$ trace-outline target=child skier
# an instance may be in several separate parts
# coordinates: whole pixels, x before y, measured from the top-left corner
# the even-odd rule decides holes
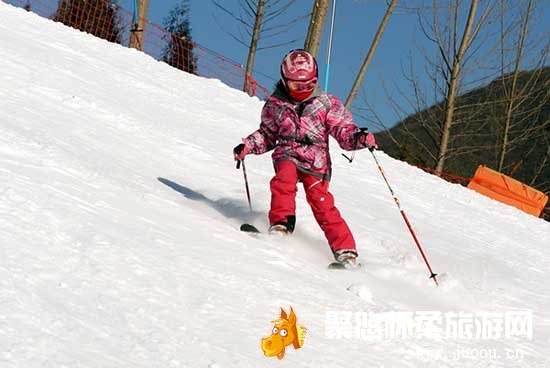
[[[329,152],[329,135],[336,139],[342,149],[349,151],[365,148],[378,148],[373,134],[359,127],[353,122],[351,114],[336,97],[321,92],[318,87],[318,69],[316,61],[312,55],[303,50],[293,50],[284,57],[280,67],[281,79],[263,107],[259,129],[248,136],[233,151],[235,160],[243,160],[248,153],[259,155],[274,149],[272,157],[276,174],[270,182],[271,198],[271,208],[269,212],[270,232],[292,233],[295,226],[295,200],[298,180],[303,183],[307,201],[333,252],[335,259],[347,268],[358,267],[356,245],[350,230],[335,206],[333,196],[328,190],[331,173],[331,162]]]

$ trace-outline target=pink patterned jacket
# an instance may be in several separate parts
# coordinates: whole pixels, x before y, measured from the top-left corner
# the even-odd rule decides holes
[[[242,140],[249,152],[255,154],[262,154],[274,149],[272,157],[275,166],[280,160],[288,160],[293,162],[300,171],[330,180],[331,168],[331,161],[329,151],[329,135],[336,139],[342,149],[349,151],[366,148],[366,143],[357,141],[362,132],[353,121],[352,115],[336,97],[317,91],[308,99],[298,104],[289,98],[280,82],[275,91],[267,100],[262,111],[260,128]]]

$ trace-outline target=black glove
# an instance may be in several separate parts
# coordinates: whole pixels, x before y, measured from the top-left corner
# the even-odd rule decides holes
[[[234,159],[237,161],[239,161],[243,159],[249,153],[247,148],[246,148],[245,144],[242,143],[238,145],[233,149]]]
[[[378,149],[378,146],[376,142],[375,137],[373,133],[368,132],[368,128],[364,127],[362,127],[357,135],[357,141],[358,143],[367,147],[371,150],[374,149]]]

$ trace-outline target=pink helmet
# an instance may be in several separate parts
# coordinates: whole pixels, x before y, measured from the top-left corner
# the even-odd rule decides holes
[[[284,80],[306,81],[318,77],[318,67],[315,58],[305,50],[299,49],[290,51],[284,58],[281,64],[281,75]]]

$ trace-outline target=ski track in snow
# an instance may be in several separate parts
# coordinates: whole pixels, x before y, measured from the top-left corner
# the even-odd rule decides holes
[[[257,127],[262,103],[218,82],[182,73],[139,52],[114,45],[0,2],[0,317],[0,367],[270,367],[275,364],[291,367],[542,367],[549,363],[550,323],[549,257],[550,224],[451,184],[376,152],[427,254],[434,271],[443,273],[441,286],[435,289],[421,258],[368,152],[359,152],[353,166],[344,162],[334,140],[331,144],[335,164],[332,191],[357,240],[363,268],[355,272],[327,271],[332,256],[299,188],[297,231],[290,237],[249,236],[236,230],[242,222],[250,222],[265,230],[272,168],[269,154],[246,159],[254,212],[249,213],[241,171],[235,170],[231,148]],[[356,339],[328,339],[325,335],[325,313],[331,311],[373,312],[410,311],[506,311],[527,310],[533,311],[533,338],[485,340],[384,339],[375,343]],[[289,349],[281,363],[263,357],[259,339],[268,335],[279,308],[292,305],[309,332],[302,350]],[[457,348],[520,349],[525,353],[521,360],[500,358],[496,360],[452,359]],[[441,349],[445,356],[427,361],[419,358],[419,350]]]

